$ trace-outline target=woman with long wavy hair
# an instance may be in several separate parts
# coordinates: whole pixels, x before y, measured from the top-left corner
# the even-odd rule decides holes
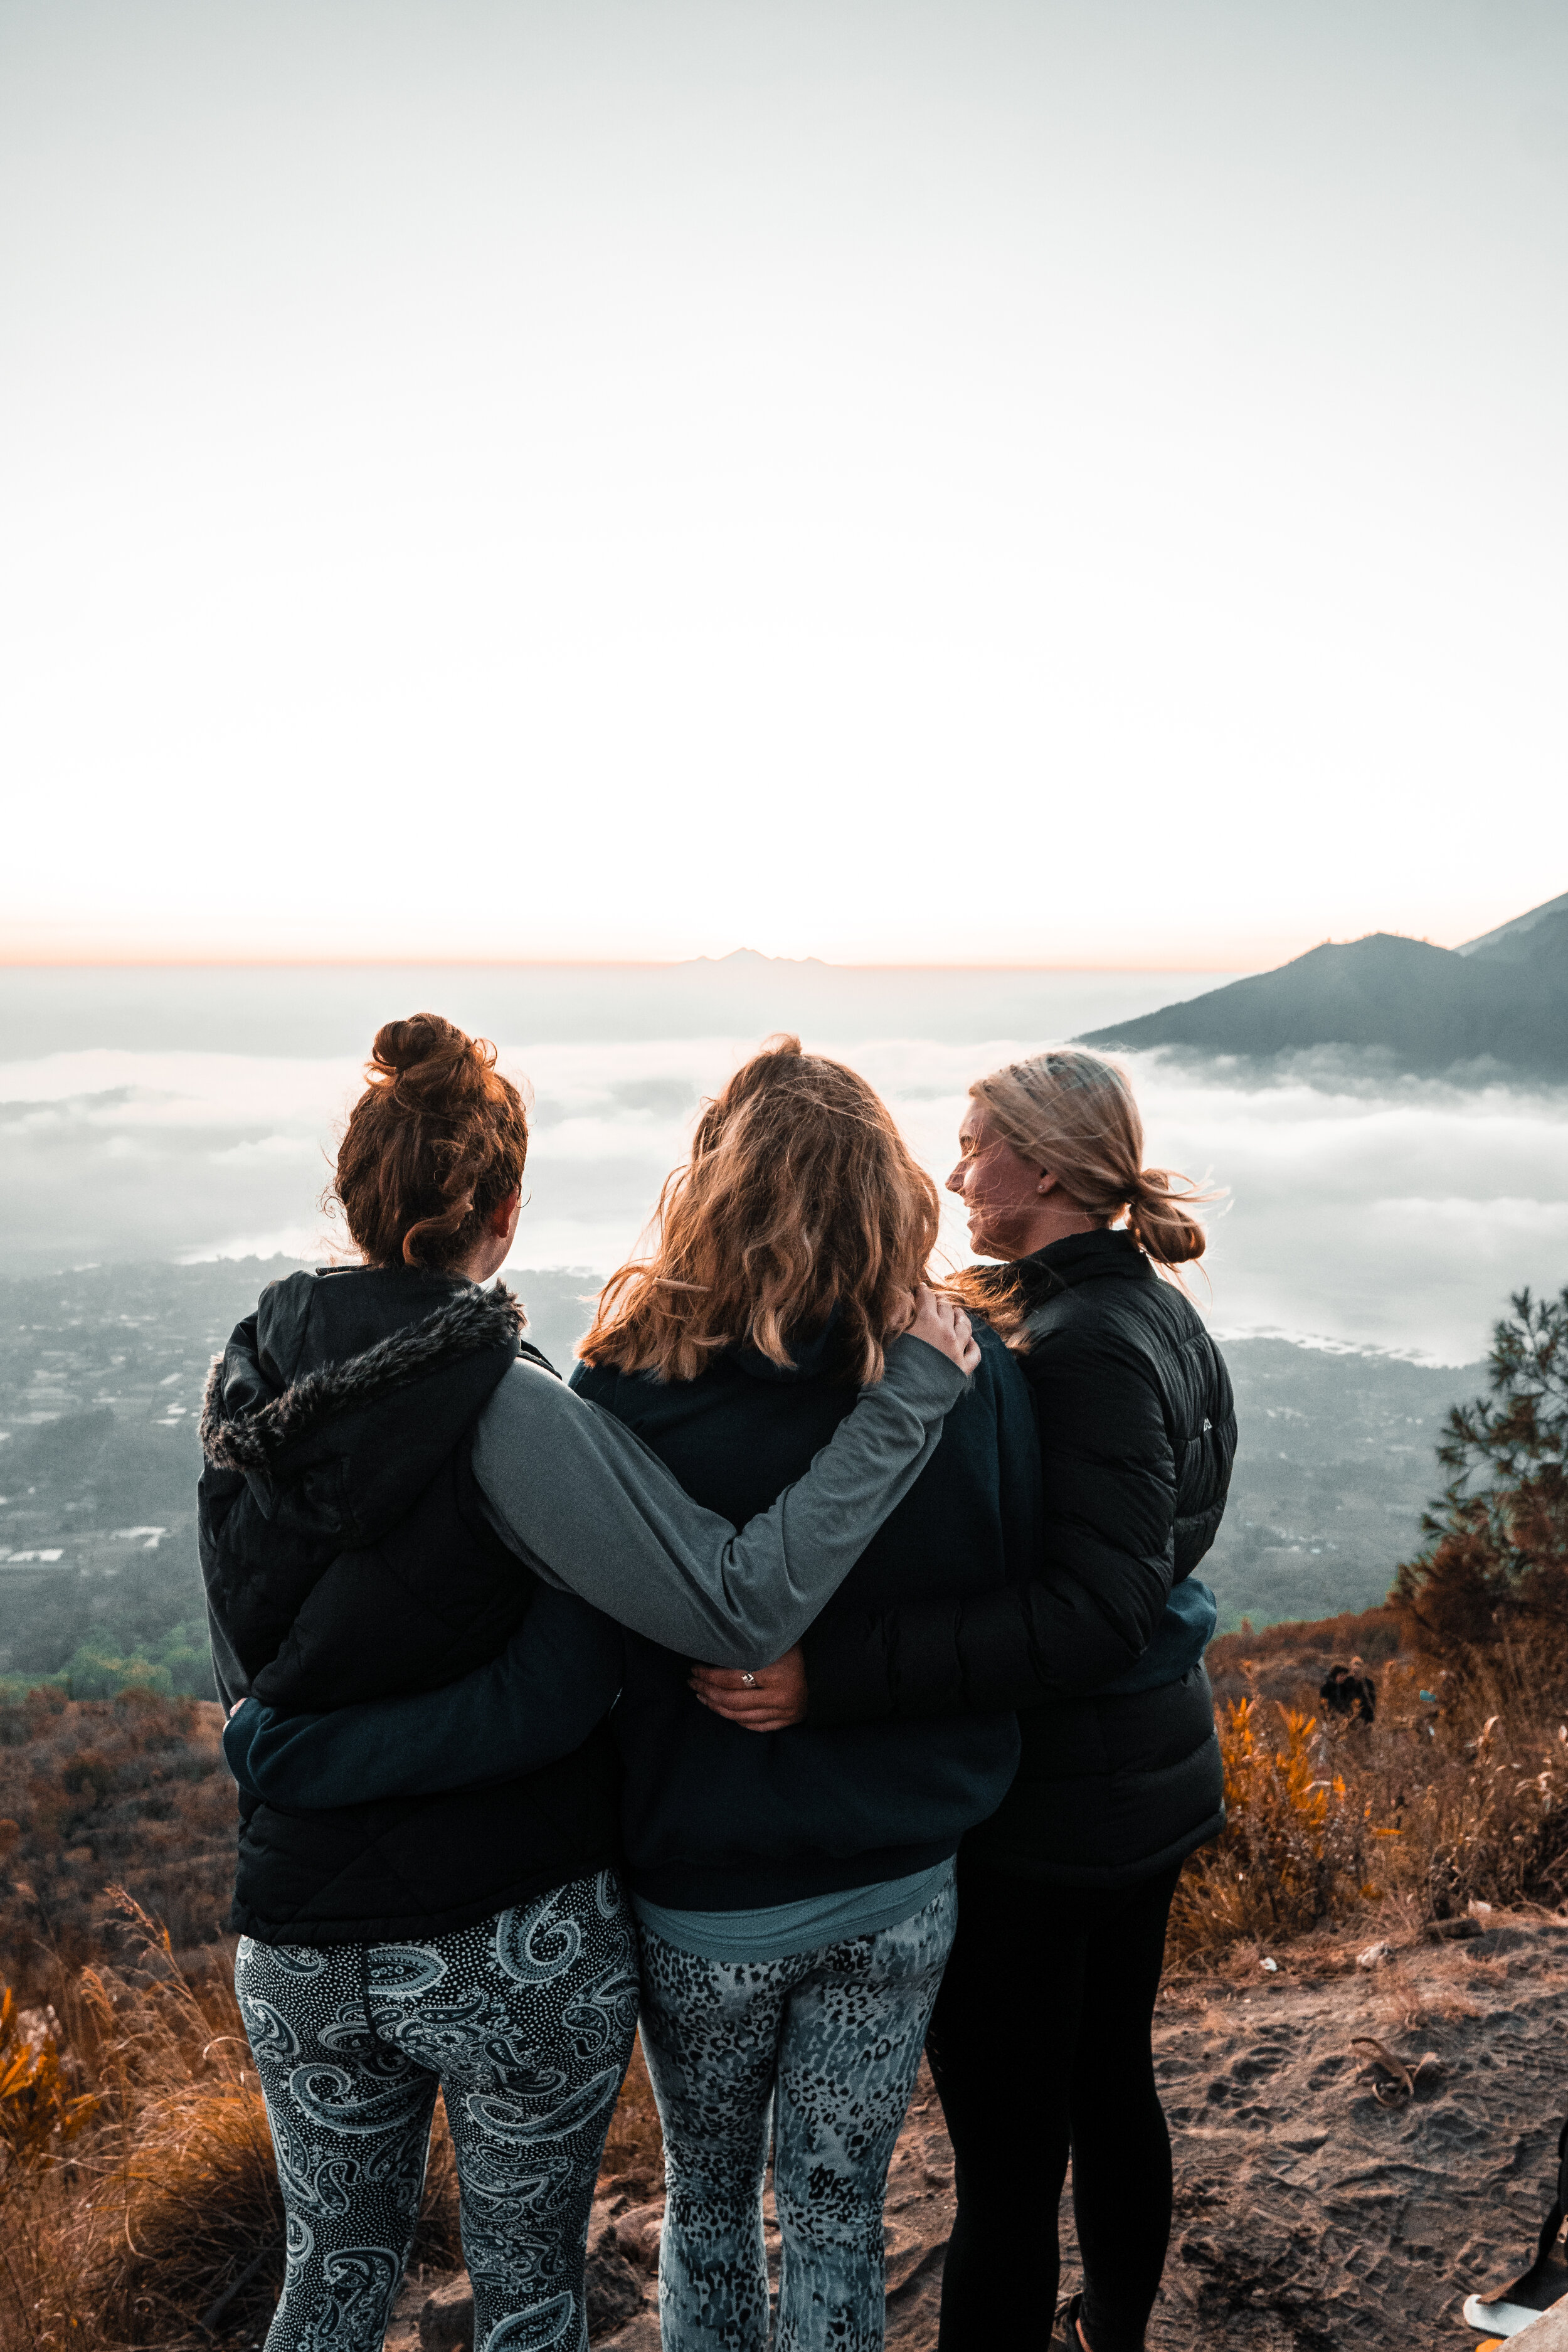
[[[976,1352],[961,1315],[886,1274],[834,1423],[743,1529],[700,1504],[620,1422],[568,1391],[521,1338],[524,1315],[495,1276],[515,1234],[528,1134],[524,1106],[488,1045],[431,1014],[384,1026],[338,1156],[335,1189],[363,1262],[270,1284],[214,1367],[204,1411],[200,1538],[219,1689],[234,1710],[225,1745],[240,1783],[237,1984],[271,2126],[288,2220],[288,2264],[269,2352],[378,2352],[413,2232],[437,2089],[443,2089],[458,2165],[479,2352],[586,2344],[584,2257],[594,2179],[631,2046],[637,2002],[636,1927],[620,1885],[619,1763],[605,1723],[624,1674],[617,1621],[703,1657],[759,1667],[803,1629],[922,1469]],[[409,1762],[398,1715],[473,1671],[514,1700],[506,1754],[454,1779],[439,1752],[391,1791],[374,1787],[376,1756]],[[338,1766],[310,1748],[323,1724],[339,1735]]]
[[[696,1702],[687,1659],[633,1639],[615,1727],[627,1770],[624,1828],[642,1969],[641,2036],[664,2126],[668,2199],[659,2261],[666,2352],[761,2352],[768,2335],[760,2200],[771,2125],[782,2264],[776,2344],[791,2352],[879,2345],[883,2327],[881,2207],[887,2170],[953,1931],[953,1854],[965,1831],[995,1809],[1016,1768],[1016,1728],[1005,1715],[753,1739]],[[885,1299],[922,1277],[937,1236],[936,1193],[879,1098],[858,1074],[784,1037],[745,1064],[699,1121],[689,1163],[665,1187],[652,1254],[615,1276],[583,1346],[574,1385],[643,1437],[699,1498],[723,1514],[759,1507],[810,1458],[876,1364]],[[1008,1352],[982,1332],[982,1360],[930,1466],[871,1543],[834,1603],[858,1614],[907,1598],[953,1602],[1002,1590],[1037,1546],[1038,1463],[1026,1387]]]
[[[1098,1056],[1068,1047],[994,1070],[970,1088],[949,1188],[967,1204],[971,1244],[984,1260],[958,1284],[1007,1338],[1037,1404],[1044,1478],[1044,1541],[1028,1581],[938,1608],[908,1594],[882,1610],[857,1609],[852,1586],[789,1656],[760,1675],[703,1670],[694,1679],[706,1702],[760,1731],[904,1722],[921,1728],[1019,1709],[1023,1760],[1004,1804],[964,1840],[960,1860],[961,1925],[927,2044],[955,2151],[958,2210],[944,2268],[939,2352],[985,2352],[1046,2342],[1058,2278],[1055,2218],[1069,2154],[1085,2285],[1058,2315],[1053,2340],[1079,2352],[1140,2352],[1165,2259],[1173,2198],[1169,2140],[1153,2076],[1150,2035],[1169,1909],[1182,1860],[1224,1825],[1223,1778],[1203,1653],[1216,1621],[1213,1598],[1194,1574],[1220,1525],[1237,1436],[1230,1385],[1220,1353],[1188,1297],[1165,1274],[1204,1252],[1194,1187],[1143,1162],[1142,1123],[1127,1077]]]

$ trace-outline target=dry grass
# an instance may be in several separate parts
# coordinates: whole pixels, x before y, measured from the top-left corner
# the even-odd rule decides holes
[[[617,2186],[644,2198],[651,2198],[663,2188],[663,2142],[656,2103],[639,2040],[634,2046],[631,2061],[612,2120],[601,2169],[601,2182],[615,2181]]]
[[[74,1985],[68,2058],[52,2043],[62,2081],[91,2077],[89,2115],[68,2147],[60,2137],[27,2172],[0,2175],[14,2190],[4,2210],[8,2266],[0,2266],[0,2342],[6,2351],[70,2346],[90,2352],[153,2345],[167,2352],[258,2341],[268,2322],[282,2276],[283,2215],[263,2103],[227,1973],[195,1974],[177,1961],[165,1934],[125,1897],[119,1906],[137,1941],[136,1966],[85,1970]],[[439,2109],[414,2260],[444,2270],[460,2262],[455,2163]]]
[[[113,2117],[92,2153],[91,2173],[75,2204],[69,2245],[80,2293],[109,2340],[132,2345],[196,2342],[191,2321],[209,2315],[226,2293],[237,2319],[247,2303],[269,2302],[280,2280],[283,2218],[264,2112],[237,2017],[218,1984],[195,1985],[175,1965],[166,1945],[151,1947],[139,1982],[88,1971],[83,1993],[97,2013],[100,2072]]]
[[[8,1987],[0,1997],[0,2319],[8,2315],[23,2327],[32,2327],[48,2274],[53,2242],[66,2209],[65,2189],[75,2145],[100,2109],[99,2098],[76,2087],[68,2063],[62,2056],[51,2015],[19,2011]],[[16,2331],[7,2325],[5,2341]]]
[[[107,1701],[71,1701],[47,1688],[0,1706],[0,1973],[32,2006],[58,1999],[81,1968],[118,1955],[116,1921],[104,1916],[103,1890],[109,1883],[123,1884],[168,1927],[177,1949],[218,1943],[234,1878],[236,1802],[220,1751],[221,1708],[132,1688]]]
[[[1355,1654],[1375,1667],[1394,1657],[1400,1649],[1401,1621],[1396,1612],[1385,1603],[1363,1612],[1347,1612],[1320,1620],[1279,1622],[1256,1632],[1245,1618],[1240,1632],[1217,1636],[1207,1651],[1208,1671],[1216,1686],[1223,1689],[1229,1670],[1245,1663],[1255,1669],[1281,1657],[1316,1669],[1319,1676],[1333,1659],[1347,1660]]]
[[[1223,1948],[1246,1937],[1282,1939],[1302,1932],[1331,1916],[1360,1885],[1365,1827],[1315,1717],[1253,1697],[1222,1709],[1219,1717],[1228,1825],[1220,1841],[1198,1853],[1182,1875],[1173,1910],[1168,1947],[1173,1958]]]
[[[1374,1727],[1325,1720],[1313,1711],[1323,1659],[1314,1653],[1247,1663],[1256,1694],[1218,1709],[1229,1823],[1221,1839],[1192,1858],[1178,1887],[1169,1948],[1173,1961],[1215,1957],[1244,1938],[1274,1944],[1315,1928],[1396,1911],[1416,1922],[1454,1917],[1473,1904],[1559,1906],[1568,1895],[1568,1688],[1561,1664],[1537,1651],[1503,1644],[1489,1657],[1468,1660],[1462,1675],[1395,1656],[1378,1670],[1379,1705]]]

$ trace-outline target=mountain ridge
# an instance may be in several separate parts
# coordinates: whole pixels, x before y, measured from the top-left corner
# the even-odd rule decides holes
[[[1568,1079],[1568,893],[1458,949],[1447,949],[1397,934],[1376,932],[1349,943],[1325,942],[1276,969],[1089,1032],[1076,1041],[1089,1045],[1127,1048],[1179,1047],[1220,1055],[1261,1059],[1325,1046],[1392,1052],[1413,1076],[1463,1071],[1479,1077],[1510,1071],[1533,1078]]]
[[[1568,891],[1536,907],[1469,941],[1460,944],[1455,951],[1462,956],[1488,953],[1500,947],[1503,942],[1529,933],[1545,919],[1560,915],[1568,917]]]

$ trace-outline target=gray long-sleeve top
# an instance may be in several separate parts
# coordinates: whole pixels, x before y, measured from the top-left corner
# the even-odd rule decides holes
[[[663,1646],[715,1664],[754,1668],[770,1663],[799,1639],[927,1463],[940,1438],[942,1419],[967,1383],[958,1367],[933,1347],[906,1335],[890,1344],[883,1381],[868,1390],[804,1475],[742,1530],[694,1501],[640,1437],[537,1366],[520,1360],[503,1378],[477,1423],[473,1469],[499,1535],[545,1582],[572,1592]]]
[[[658,1456],[626,1425],[527,1360],[508,1370],[479,1420],[472,1461],[496,1532],[547,1586],[500,1657],[462,1683],[466,1727],[489,1707],[507,1731],[506,1777],[572,1750],[613,1703],[620,1680],[620,1636],[605,1616],[679,1653],[718,1664],[758,1668],[797,1642],[931,1459],[946,1413],[966,1385],[965,1374],[938,1349],[906,1334],[889,1346],[884,1380],[866,1391],[805,1474],[742,1529],[693,1501]],[[270,1801],[315,1809],[410,1788],[442,1788],[440,1711],[428,1695],[310,1715],[280,1716],[247,1699],[224,1740],[235,1776]],[[535,1736],[520,1761],[519,1715]]]

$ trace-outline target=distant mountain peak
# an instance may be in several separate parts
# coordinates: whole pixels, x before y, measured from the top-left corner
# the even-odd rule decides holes
[[[822,959],[815,957],[796,958],[775,957],[742,945],[720,957],[700,956],[689,960],[691,964],[714,968],[777,968],[798,969],[808,967],[825,969]]]
[[[1089,1033],[1080,1041],[1092,1046],[1170,1047],[1251,1060],[1331,1046],[1379,1050],[1409,1073],[1465,1072],[1500,1076],[1504,1068],[1557,1080],[1568,1078],[1568,893],[1458,950],[1397,934],[1376,932],[1349,943],[1324,942],[1279,967],[1151,1013]]]

